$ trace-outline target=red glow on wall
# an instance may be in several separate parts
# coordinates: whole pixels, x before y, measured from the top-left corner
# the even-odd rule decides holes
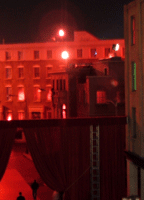
[[[111,83],[114,87],[117,87],[118,85],[118,81],[116,80],[112,80]]]

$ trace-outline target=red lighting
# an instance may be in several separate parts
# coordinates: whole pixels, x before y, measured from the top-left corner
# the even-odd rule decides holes
[[[62,58],[64,59],[68,59],[69,57],[69,53],[67,51],[63,51],[61,55]]]
[[[59,36],[62,37],[63,37],[65,33],[64,32],[62,29],[60,30],[59,31]]]
[[[7,117],[7,121],[11,121],[12,119],[12,114],[10,112]]]
[[[111,83],[114,87],[117,87],[118,85],[118,81],[116,80],[112,80]]]

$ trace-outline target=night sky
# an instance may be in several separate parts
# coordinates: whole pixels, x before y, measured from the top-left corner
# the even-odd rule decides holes
[[[44,42],[48,41],[56,34],[58,29],[62,27],[66,30],[68,40],[72,38],[73,32],[75,30],[85,30],[102,39],[119,38],[124,38],[123,21],[123,6],[133,0],[1,0],[0,7],[0,42],[1,44],[4,38],[5,43],[16,43],[39,42]]]

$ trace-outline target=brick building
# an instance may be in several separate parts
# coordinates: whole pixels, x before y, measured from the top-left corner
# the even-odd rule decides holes
[[[117,56],[124,58],[124,39],[106,40],[101,40],[84,31],[78,31],[74,33],[74,41],[62,41],[42,43],[18,44],[1,44],[0,47],[0,98],[0,120],[23,119],[43,119],[69,117],[75,116],[74,110],[72,105],[75,97],[74,90],[74,81],[70,72],[75,67],[78,65],[84,66],[93,65],[93,63],[111,57]],[[63,59],[61,55],[63,51],[67,51],[69,56],[67,59]],[[115,50],[118,46],[115,44],[119,44],[119,49]],[[103,69],[99,69],[100,72]]]
[[[131,195],[139,195],[144,200],[144,190],[142,190],[144,183],[144,169],[143,165],[144,161],[143,159],[144,155],[144,125],[143,121],[144,115],[144,83],[143,79],[144,71],[144,53],[143,49],[144,37],[144,0],[135,0],[130,3],[124,7],[124,11],[125,43],[126,48],[125,69],[125,91],[126,99],[125,97],[126,107],[126,114],[128,118],[128,123],[126,133],[126,144],[127,166],[127,192],[128,196]]]

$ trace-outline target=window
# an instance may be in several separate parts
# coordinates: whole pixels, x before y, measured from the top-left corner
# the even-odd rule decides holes
[[[40,78],[40,67],[38,66],[34,66],[34,78]]]
[[[110,48],[105,48],[105,57],[108,57],[110,52]]]
[[[49,73],[50,71],[53,67],[53,65],[47,65],[46,68],[46,78],[51,78],[50,74]]]
[[[66,82],[64,78],[63,80],[63,90],[67,89],[66,88]]]
[[[38,103],[41,99],[41,91],[39,86],[34,86],[34,101],[38,101]]]
[[[96,57],[97,54],[96,49],[91,49],[91,57]]]
[[[24,87],[23,86],[19,86],[18,89],[18,101],[24,101],[25,100],[25,96]]]
[[[10,86],[6,86],[6,101],[12,101],[12,87]]]
[[[107,68],[104,68],[104,75],[107,76],[108,74]]]
[[[59,82],[60,86],[59,84],[59,89],[62,90],[62,79],[60,79]]]
[[[82,49],[77,49],[77,57],[80,58],[82,57]]]
[[[8,110],[6,114],[6,119],[7,121],[11,121],[12,119],[12,111],[10,110]]]
[[[18,69],[18,78],[24,78],[24,67],[23,66],[19,66]]]
[[[52,94],[51,85],[49,85],[46,87],[47,95],[47,101],[51,102],[52,100]]]
[[[51,81],[53,82],[53,88],[55,91],[55,80]]]
[[[134,62],[132,62],[132,91],[136,91],[136,63]]]
[[[53,58],[52,57],[52,52],[53,51],[49,50],[47,52],[47,59]]]
[[[57,84],[56,88],[57,86],[57,90],[59,90],[59,80],[57,78],[56,82]]]
[[[39,112],[32,112],[32,119],[41,119],[41,113]]]
[[[18,120],[24,120],[25,119],[25,115],[23,109],[22,111],[18,111]]]
[[[23,60],[23,52],[22,51],[18,51],[18,60]]]
[[[135,16],[131,16],[131,44],[134,45],[135,43],[136,36],[135,33]]]
[[[39,51],[34,51],[34,59],[39,59]]]
[[[96,96],[97,104],[102,104],[106,103],[106,92],[104,91],[97,91]]]
[[[5,68],[6,72],[6,79],[11,79],[12,77],[12,68],[10,66]]]
[[[62,118],[65,119],[66,119],[66,105],[64,103],[62,106]]]
[[[6,60],[11,60],[11,56],[10,52],[5,52]]]
[[[132,133],[134,138],[136,138],[136,108],[132,107]]]

